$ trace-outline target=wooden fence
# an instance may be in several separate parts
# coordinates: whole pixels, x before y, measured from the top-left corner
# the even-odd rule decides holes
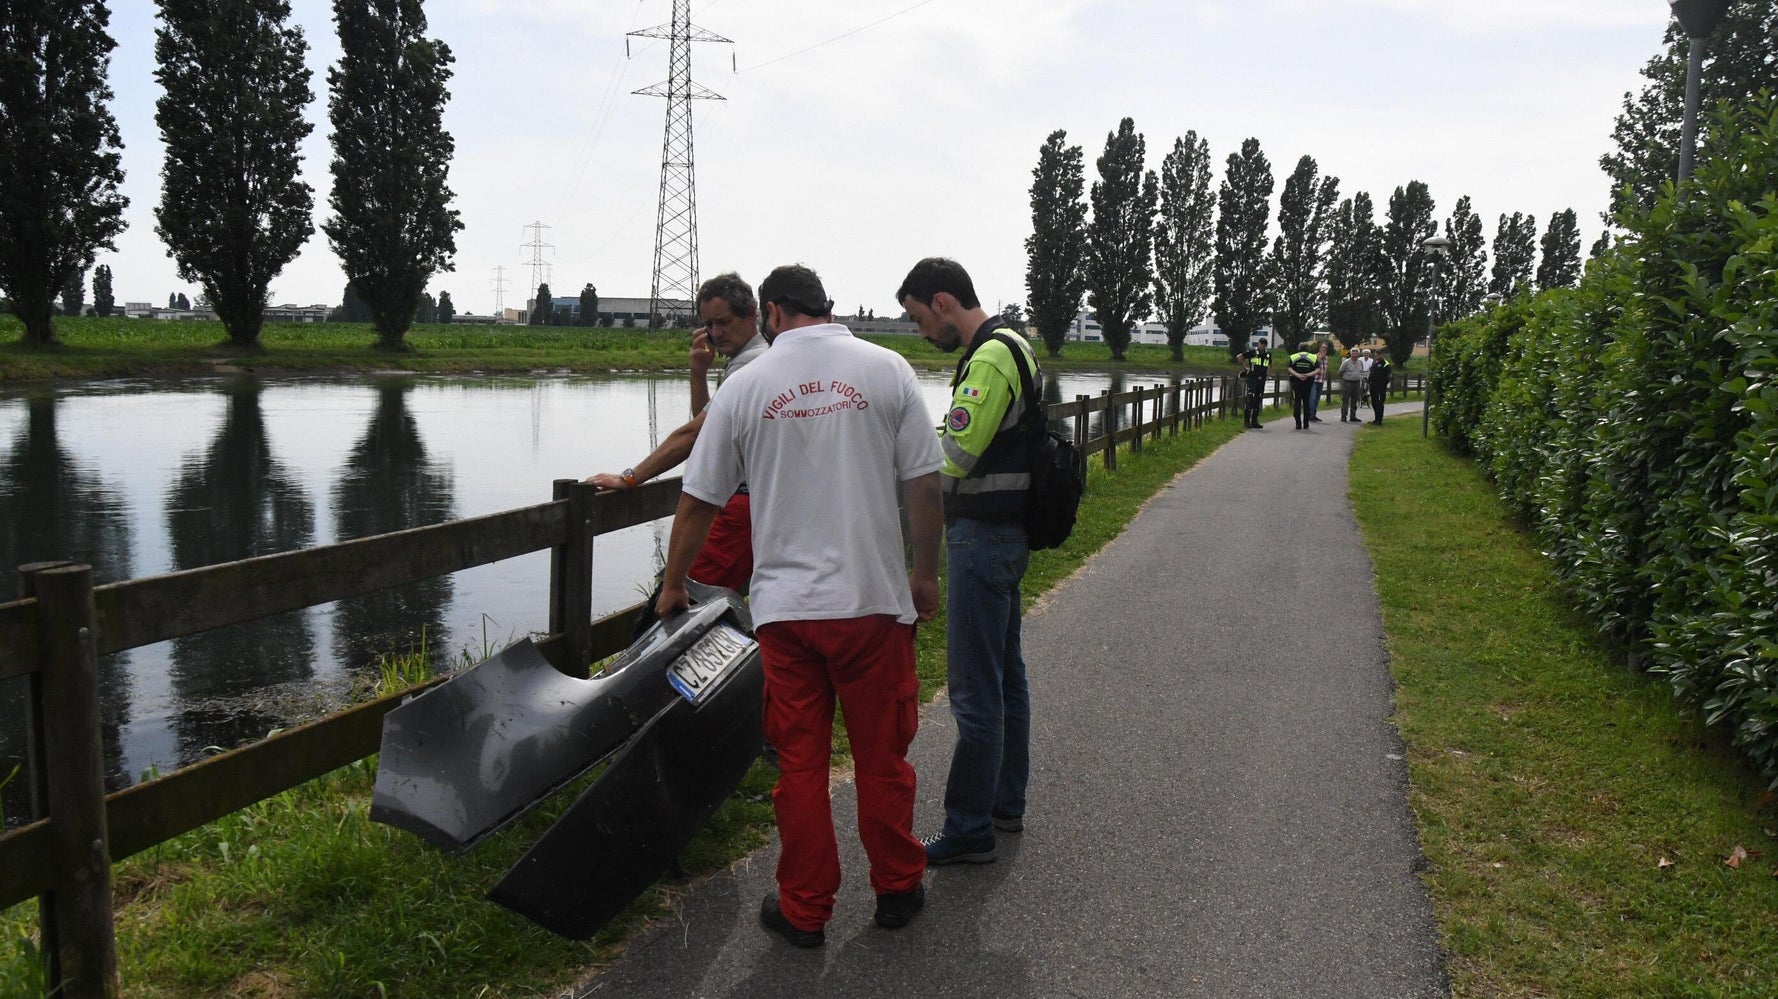
[[[386,696],[110,794],[104,793],[97,657],[414,582],[545,549],[550,549],[549,633],[536,642],[551,663],[569,675],[585,676],[590,663],[624,648],[635,608],[595,621],[590,619],[595,537],[671,515],[677,507],[680,481],[672,478],[622,492],[599,492],[586,483],[558,479],[550,503],[314,548],[94,587],[90,565],[39,563],[21,567],[21,599],[0,605],[0,681],[23,677],[27,683],[27,778],[34,821],[0,835],[0,909],[36,897],[51,993],[73,999],[118,994],[110,864],[377,752],[383,717],[413,691]],[[1119,447],[1140,452],[1144,441],[1233,414],[1241,391],[1236,378],[1225,376],[1077,398],[1047,408],[1051,421],[1068,421],[1081,452],[1115,471]],[[1275,383],[1266,398],[1275,403],[1286,394]],[[1100,414],[1100,433],[1089,437],[1093,414]]]

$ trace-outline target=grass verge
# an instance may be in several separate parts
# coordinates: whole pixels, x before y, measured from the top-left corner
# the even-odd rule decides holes
[[[1417,420],[1400,419],[1361,437],[1350,465],[1350,492],[1375,565],[1397,695],[1396,719],[1408,749],[1410,795],[1428,864],[1427,874],[1456,997],[1774,997],[1778,991],[1778,813],[1755,776],[1694,718],[1681,715],[1661,681],[1632,673],[1602,649],[1593,629],[1571,609],[1549,564],[1508,517],[1476,467],[1421,439]]]
[[[376,335],[368,324],[328,323],[283,323],[264,326],[257,349],[242,349],[229,344],[225,328],[217,321],[164,322],[107,317],[69,317],[56,320],[57,344],[36,349],[21,344],[23,328],[16,316],[0,314],[0,382],[71,378],[104,378],[248,371],[260,373],[406,371],[425,373],[570,371],[577,372],[684,370],[690,332],[607,328],[419,324],[410,330],[399,353],[374,349]],[[1179,362],[1165,345],[1130,344],[1125,361],[1112,361],[1104,343],[1067,343],[1060,358],[1043,357],[1045,371],[1228,374],[1238,369],[1225,348],[1187,346]],[[937,352],[917,336],[869,335],[864,338],[894,350],[920,370],[951,370],[957,357]],[[1419,370],[1417,357],[1407,370]]]
[[[245,350],[229,344],[225,328],[217,321],[173,322],[87,317],[57,319],[58,344],[36,349],[22,345],[22,325],[14,315],[0,315],[0,381],[211,373],[220,369],[268,372],[352,372],[398,370],[420,372],[644,371],[684,369],[690,332],[670,329],[654,335],[645,330],[612,328],[445,325],[417,325],[405,336],[406,351],[392,352],[373,349],[377,336],[367,323],[271,324],[263,328],[258,348]],[[1173,361],[1168,346],[1132,344],[1124,362],[1113,362],[1104,344],[1070,343],[1060,358],[1044,359],[1045,370],[1233,372],[1236,366],[1223,348],[1185,347],[1183,362]],[[917,336],[870,335],[865,338],[901,353],[917,369],[950,370],[957,358],[937,352]]]
[[[688,881],[661,882],[590,942],[562,940],[483,899],[485,892],[595,776],[553,797],[546,806],[462,856],[443,856],[409,834],[368,821],[374,757],[230,816],[115,866],[118,939],[126,994],[144,999],[357,996],[495,999],[552,996],[616,956],[627,937],[649,920],[669,918]],[[1150,496],[1241,431],[1236,420],[1227,420],[1148,442],[1139,456],[1123,450],[1115,476],[1095,463],[1074,535],[1062,549],[1034,553],[1024,589],[1029,603],[1074,572],[1090,555],[1120,533]],[[775,774],[761,764],[679,859],[689,879],[722,869],[764,844],[774,827],[768,793]],[[39,996],[35,966],[35,905],[0,912],[0,996]],[[944,685],[943,617],[920,630],[916,654],[924,699]],[[402,664],[385,661],[379,671],[393,683],[404,674]]]

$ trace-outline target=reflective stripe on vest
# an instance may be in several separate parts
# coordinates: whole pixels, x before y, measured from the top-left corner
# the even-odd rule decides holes
[[[940,445],[956,449],[957,453],[946,452],[953,462],[971,470],[965,478],[943,476],[944,510],[947,523],[959,517],[992,522],[1022,522],[1027,512],[1030,476],[1028,443],[1017,430],[1029,403],[1025,398],[1015,366],[1010,381],[1012,396],[990,446],[971,463],[957,460],[962,449],[946,437]],[[992,332],[1005,332],[1014,343],[1001,345],[1007,350],[1022,350],[1040,393],[1043,378],[1033,351],[1022,336],[998,326]],[[961,378],[975,352],[996,339],[990,335],[979,336],[959,363],[954,386]]]

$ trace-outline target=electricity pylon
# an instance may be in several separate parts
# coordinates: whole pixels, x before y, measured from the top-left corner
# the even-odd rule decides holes
[[[666,82],[633,92],[638,95],[666,97],[668,103],[663,143],[650,306],[650,329],[662,327],[664,297],[682,303],[694,300],[698,279],[698,262],[694,157],[691,101],[725,99],[691,80],[691,42],[728,42],[732,41],[690,24],[690,0],[673,0],[672,23],[630,33],[634,37],[661,38],[670,40],[669,78]],[[677,312],[682,306],[675,304],[670,311]]]

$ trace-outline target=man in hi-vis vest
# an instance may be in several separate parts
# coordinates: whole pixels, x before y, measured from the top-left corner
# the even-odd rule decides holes
[[[1028,404],[1013,351],[1021,351],[1040,396],[1043,384],[1034,353],[1025,338],[982,309],[969,275],[956,261],[929,257],[912,268],[896,295],[925,340],[948,352],[963,347],[941,436],[945,463],[942,471],[947,559],[947,677],[950,705],[959,730],[945,793],[945,820],[941,831],[923,839],[929,864],[988,863],[996,858],[996,832],[1022,831],[1029,766],[1030,706],[1025,663],[1020,646],[1020,585],[1029,560],[1029,541],[1025,523],[1030,482],[1029,443],[1019,426]]]

